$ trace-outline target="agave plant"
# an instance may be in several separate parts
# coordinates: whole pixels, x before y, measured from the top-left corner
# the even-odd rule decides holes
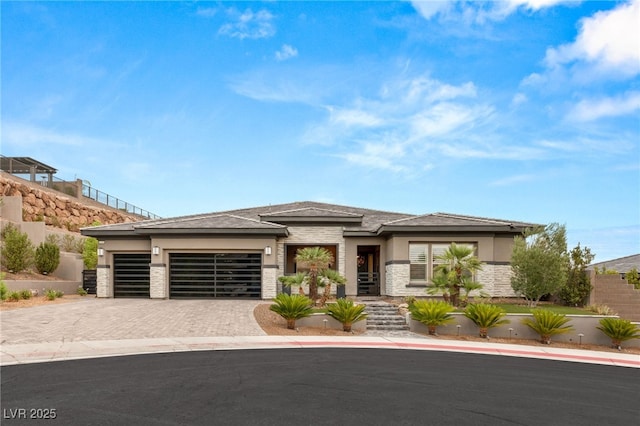
[[[562,314],[558,314],[548,310],[541,309],[537,309],[532,312],[533,318],[524,318],[522,322],[540,335],[542,343],[550,344],[551,336],[571,331],[573,327],[565,324],[571,320]]]
[[[476,324],[479,328],[479,336],[485,338],[488,336],[488,330],[499,325],[506,324],[510,322],[508,319],[502,318],[507,314],[500,306],[489,304],[480,303],[478,304],[471,304],[467,306],[464,312],[464,315]]]
[[[367,315],[364,311],[366,307],[365,305],[356,305],[352,300],[346,299],[337,299],[336,303],[329,304],[327,307],[328,314],[343,324],[343,331],[350,332],[353,323],[366,319]]]
[[[412,318],[426,325],[428,328],[430,335],[435,335],[437,326],[446,324],[454,320],[454,317],[450,314],[454,308],[446,302],[433,300],[417,300],[411,305],[409,305],[409,310],[411,314]]]
[[[617,348],[620,350],[622,341],[640,338],[640,330],[636,325],[631,323],[630,321],[619,318],[615,318],[607,317],[609,318],[604,318],[599,321],[600,325],[601,326],[595,327],[600,330],[612,340],[612,346]]]
[[[270,310],[278,314],[286,320],[288,329],[295,329],[295,324],[296,320],[302,318],[310,316],[312,312],[312,301],[308,297],[297,294],[291,295],[284,293],[279,294],[273,299],[274,303],[270,306]]]

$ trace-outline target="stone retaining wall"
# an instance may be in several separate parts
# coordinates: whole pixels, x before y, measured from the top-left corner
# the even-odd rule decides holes
[[[43,222],[47,225],[71,231],[77,231],[82,227],[87,226],[94,222],[98,222],[103,225],[138,221],[138,217],[114,209],[94,207],[80,202],[76,199],[38,185],[12,177],[4,172],[0,176],[0,197],[22,197],[22,220],[26,222]]]

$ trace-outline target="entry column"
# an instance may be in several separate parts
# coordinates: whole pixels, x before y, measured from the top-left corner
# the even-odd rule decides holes
[[[162,263],[155,264],[153,262],[150,266],[150,299],[167,299],[166,270],[166,264]]]

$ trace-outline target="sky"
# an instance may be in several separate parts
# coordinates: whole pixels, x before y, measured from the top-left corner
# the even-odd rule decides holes
[[[163,217],[169,217],[299,201],[315,201],[413,214],[444,212],[546,224],[557,222],[567,227],[569,247],[589,247],[599,262],[640,252],[640,0],[612,1],[507,0],[503,1],[303,2],[1,2],[1,155],[31,157],[58,169],[57,178],[87,180],[93,187]]]

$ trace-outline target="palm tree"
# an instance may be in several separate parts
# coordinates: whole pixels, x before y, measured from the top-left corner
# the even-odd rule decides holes
[[[302,287],[305,283],[307,279],[307,274],[299,272],[294,275],[289,275],[281,276],[277,279],[286,287],[290,287],[294,285],[299,287],[299,291],[301,295],[304,295],[304,291]]]
[[[459,306],[459,301],[460,289],[465,287],[471,276],[476,272],[482,270],[482,263],[474,254],[474,247],[467,245],[458,245],[452,242],[442,255],[435,256],[435,259],[444,262],[437,266],[437,270],[445,273],[449,283],[448,287],[451,301],[454,306]]]
[[[284,293],[280,293],[273,300],[275,303],[268,308],[272,311],[283,317],[287,322],[287,329],[295,329],[295,324],[296,320],[302,318],[310,316],[312,312],[312,302],[308,297],[300,295],[291,295]]]
[[[352,324],[359,321],[363,320],[368,316],[364,311],[367,305],[355,305],[353,301],[348,299],[337,299],[336,303],[330,304],[327,308],[328,314],[343,324],[343,331],[350,332],[352,327]]]
[[[327,250],[320,247],[306,247],[301,249],[299,248],[295,257],[295,261],[302,266],[305,266],[309,268],[309,297],[314,303],[318,298],[318,294],[317,290],[318,282],[318,275],[320,271],[327,268],[330,264],[334,262],[334,256]]]
[[[446,324],[454,320],[453,316],[450,314],[454,308],[449,304],[443,301],[429,300],[418,300],[409,306],[409,310],[413,319],[419,321],[427,326],[430,335],[435,335],[437,326]]]
[[[489,329],[500,325],[509,323],[509,320],[502,318],[507,314],[500,306],[489,304],[480,303],[478,304],[472,304],[468,305],[464,312],[464,315],[476,324],[479,328],[479,333],[480,337],[487,338]]]
[[[329,298],[331,289],[331,283],[336,284],[336,286],[342,285],[346,285],[346,278],[337,271],[330,269],[325,269],[320,271],[318,275],[318,287],[324,287],[323,294],[321,298],[320,305],[323,306]]]

